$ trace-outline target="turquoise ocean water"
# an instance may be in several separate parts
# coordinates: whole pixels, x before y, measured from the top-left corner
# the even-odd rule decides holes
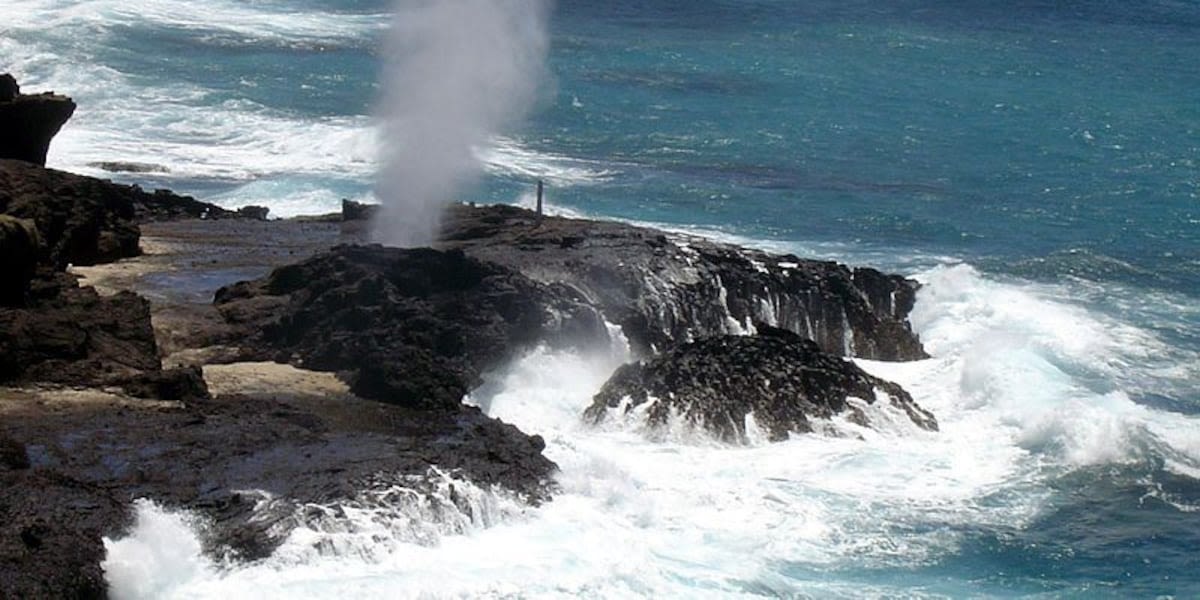
[[[415,543],[395,527],[347,541],[341,552],[310,552],[305,539],[265,564],[233,567],[191,555],[161,558],[152,540],[175,516],[147,507],[144,526],[112,552],[147,552],[174,574],[129,595],[199,597],[259,590],[270,597],[343,593],[521,596],[944,596],[1195,597],[1200,594],[1200,229],[1200,4],[1192,0],[1050,1],[559,0],[554,8],[547,78],[528,119],[478,151],[486,174],[463,198],[486,202],[527,202],[532,180],[544,178],[556,211],[654,224],[775,250],[897,270],[925,283],[913,320],[935,359],[911,365],[864,365],[907,386],[944,424],[935,438],[904,430],[734,449],[687,437],[651,443],[634,430],[589,432],[572,420],[610,366],[555,356],[571,379],[546,382],[515,366],[490,404],[497,415],[546,436],[567,490],[550,508],[500,510],[495,520],[449,531],[436,543]],[[50,166],[99,175],[97,161],[121,160],[159,166],[162,172],[103,176],[183,191],[227,205],[265,204],[281,215],[335,211],[342,197],[370,201],[375,177],[377,77],[392,4],[385,0],[0,0],[0,71],[12,70],[28,90],[51,88],[75,96],[81,107],[51,148]]]

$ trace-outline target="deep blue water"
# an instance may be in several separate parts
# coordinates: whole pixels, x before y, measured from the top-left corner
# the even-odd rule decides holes
[[[1157,420],[1168,419],[1176,437],[1120,432],[1121,460],[1076,461],[1024,441],[1047,467],[1040,481],[1047,500],[1036,518],[1009,527],[915,520],[893,526],[953,530],[960,540],[952,551],[915,563],[821,564],[780,560],[772,578],[744,582],[746,592],[787,595],[810,589],[795,582],[829,579],[885,594],[1125,596],[1200,596],[1200,482],[1200,293],[1200,3],[1193,0],[1061,1],[559,0],[551,24],[550,75],[528,120],[506,134],[485,178],[463,198],[513,203],[543,176],[552,205],[581,213],[721,234],[771,248],[917,273],[964,263],[977,273],[961,294],[996,293],[970,324],[1008,313],[995,337],[1014,337],[1037,361],[1013,360],[1017,376],[1046,367],[1077,396],[1097,399],[1119,394]],[[381,0],[226,0],[208,9],[170,1],[0,0],[0,72],[10,67],[31,90],[50,85],[79,99],[80,111],[51,151],[51,165],[93,173],[96,158],[161,163],[170,174],[116,178],[175,188],[230,204],[267,203],[281,213],[332,211],[341,197],[369,198],[373,187],[372,113],[381,94],[376,79],[392,2]],[[1039,323],[1048,305],[1080,317],[1061,326]],[[1094,345],[1071,344],[1110,333]]]

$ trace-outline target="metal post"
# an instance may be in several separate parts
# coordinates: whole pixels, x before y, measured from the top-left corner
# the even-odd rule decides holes
[[[544,187],[543,182],[540,178],[537,182],[537,191],[536,210],[539,220],[540,220],[543,215],[543,189]]]

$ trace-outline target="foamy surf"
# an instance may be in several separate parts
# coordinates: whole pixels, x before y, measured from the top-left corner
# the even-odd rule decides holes
[[[897,425],[870,430],[836,419],[815,435],[799,435],[781,443],[724,444],[679,423],[665,434],[648,432],[636,420],[610,422],[600,429],[584,425],[578,417],[613,369],[629,356],[622,344],[605,354],[585,356],[540,349],[496,374],[469,399],[492,415],[546,438],[548,456],[560,465],[560,493],[548,505],[461,531],[447,531],[417,543],[391,538],[368,556],[329,542],[331,533],[304,529],[269,560],[257,564],[212,566],[193,556],[169,555],[180,575],[153,590],[158,597],[208,597],[252,589],[264,597],[322,597],[352,593],[362,597],[558,597],[826,595],[849,598],[853,591],[823,575],[928,567],[959,551],[972,532],[1022,530],[1056,504],[1055,482],[1077,470],[1161,460],[1173,471],[1194,476],[1200,448],[1197,418],[1139,406],[1120,391],[1100,391],[1064,365],[1099,360],[1102,365],[1120,364],[1120,353],[1127,343],[1154,344],[1151,334],[1043,296],[1038,287],[996,283],[965,265],[937,267],[918,276],[924,283],[913,320],[934,358],[912,363],[857,362],[874,374],[897,381],[940,419],[941,431],[935,434]],[[142,503],[138,516],[159,525],[135,528],[130,537],[110,543],[110,564],[129,562],[126,552],[150,552],[166,538],[155,528],[178,527],[178,521],[162,521],[158,508]],[[107,573],[115,589],[138,590],[116,580],[128,576],[116,567]],[[948,582],[947,593],[973,589],[968,581]],[[906,588],[874,584],[876,593],[897,593]],[[1172,499],[1150,482],[1146,493]]]

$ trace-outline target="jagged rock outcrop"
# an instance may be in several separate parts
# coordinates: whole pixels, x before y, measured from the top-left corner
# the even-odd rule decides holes
[[[44,168],[20,161],[0,160],[0,213],[34,221],[46,247],[46,256],[55,267],[61,269],[68,264],[87,265],[107,262],[138,254],[139,231],[135,222],[135,211],[127,193],[109,183]]]
[[[22,381],[59,383],[74,385],[92,385],[114,378],[128,378],[144,371],[157,371],[160,367],[147,301],[129,291],[109,297],[102,297],[91,287],[79,287],[71,275],[59,274],[49,278],[35,280],[28,305],[20,308],[0,308],[0,382]]]
[[[870,417],[848,400],[855,397],[869,404],[885,400],[923,429],[937,430],[936,418],[916,404],[908,393],[896,384],[871,376],[848,360],[822,351],[815,343],[790,332],[760,324],[758,336],[715,336],[684,344],[661,355],[619,368],[595,397],[594,402],[585,413],[585,419],[597,424],[613,414],[638,410],[652,427],[664,426],[673,414],[728,441],[745,441],[747,415],[773,440],[785,440],[790,433],[812,432],[814,420],[825,420],[840,414],[864,426],[871,426]]]
[[[852,269],[833,262],[806,260],[790,255],[777,255],[615,222],[543,217],[517,207],[495,206],[478,208],[459,206],[448,215],[443,232],[443,247],[463,249],[467,254],[512,268],[539,282],[568,286],[599,309],[609,321],[621,325],[628,339],[643,353],[666,349],[675,343],[712,335],[752,333],[755,321],[792,331],[816,341],[823,350],[841,355],[884,360],[912,360],[927,356],[906,320],[915,300],[916,282],[867,268]]]
[[[29,383],[48,383],[79,387],[112,386],[121,388],[136,396],[167,400],[187,400],[207,398],[208,393],[201,375],[197,369],[162,370],[150,317],[149,302],[132,292],[123,292],[107,297],[99,295],[93,287],[79,287],[72,275],[48,274],[33,281],[27,302],[21,307],[0,307],[0,384]]]
[[[0,397],[0,597],[103,597],[105,585],[99,565],[105,554],[101,538],[127,535],[135,499],[150,499],[163,506],[191,510],[207,520],[202,539],[211,555],[253,560],[267,557],[292,530],[307,523],[313,507],[353,504],[366,495],[424,494],[437,479],[429,474],[433,465],[455,481],[474,483],[485,490],[495,486],[534,503],[548,499],[554,463],[542,456],[543,442],[466,405],[459,411],[423,411],[353,398],[305,398],[298,400],[229,395],[193,402],[136,401],[91,390],[57,397],[53,392],[13,392],[30,398]],[[467,497],[456,497],[452,483],[450,494],[432,494],[427,501],[472,519],[485,519]],[[398,508],[382,502],[374,508]]]
[[[2,74],[0,78],[0,159],[14,159],[40,165],[45,164],[50,141],[73,114],[77,105],[69,98],[51,93],[31,95],[21,94],[18,82],[9,74]]]
[[[352,201],[347,199],[343,199],[341,217],[343,221],[358,221],[369,220],[375,216],[379,208],[379,204],[369,204]]]
[[[406,406],[457,410],[464,395],[481,382],[481,373],[500,366],[540,342],[607,341],[607,332],[599,315],[569,290],[539,284],[503,266],[481,262],[456,251],[385,248],[381,246],[340,246],[304,262],[275,270],[266,278],[223,288],[216,294],[216,303],[226,320],[247,329],[241,343],[249,358],[293,362],[311,369],[346,372],[354,392],[365,397]]]
[[[259,215],[230,211],[164,190],[148,193],[136,187],[40,167],[26,162],[0,159],[0,213],[34,221],[45,245],[46,259],[59,270],[68,264],[92,265],[139,255],[139,222],[188,218],[255,218]]]

